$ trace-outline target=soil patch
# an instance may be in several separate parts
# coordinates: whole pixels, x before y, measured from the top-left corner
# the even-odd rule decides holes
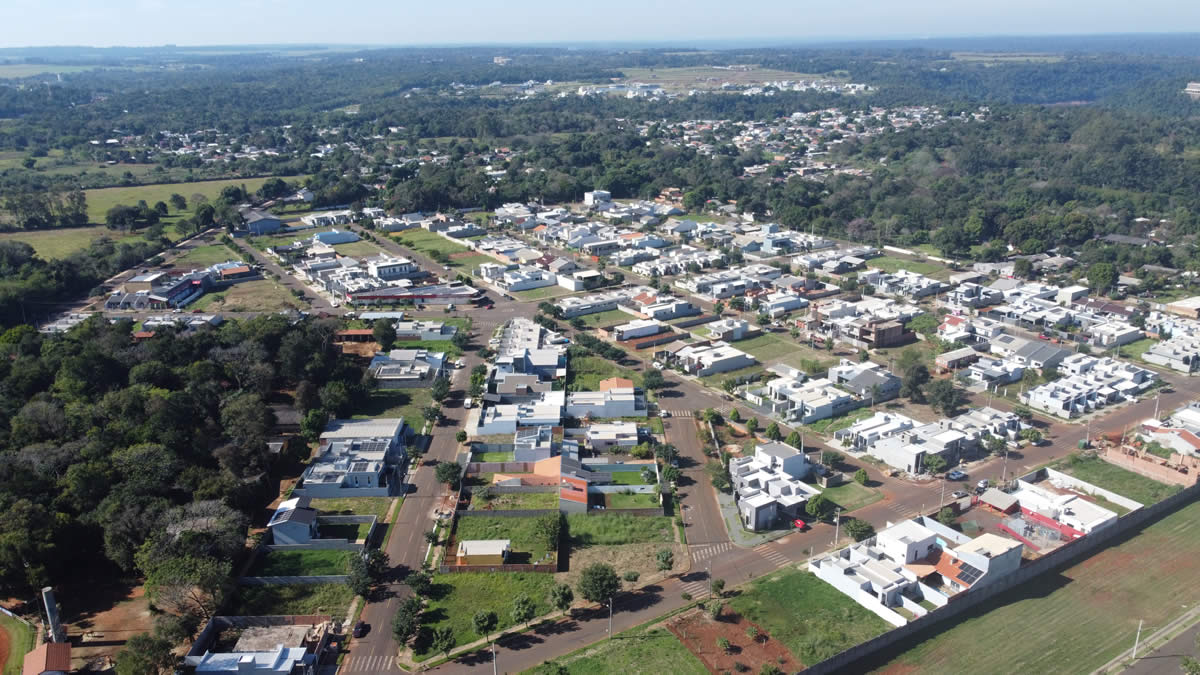
[[[687,557],[681,546],[673,542],[614,545],[596,545],[572,549],[569,554],[568,571],[555,574],[557,583],[565,583],[574,587],[578,581],[583,569],[594,563],[603,563],[611,565],[620,574],[630,571],[636,571],[640,576],[637,585],[641,585],[666,576],[657,570],[656,555],[659,550],[666,549],[671,550],[674,555],[673,567],[668,574],[681,573],[687,566]]]
[[[668,622],[666,626],[711,672],[760,672],[763,665],[770,664],[784,672],[796,672],[805,668],[786,647],[755,624],[728,610],[716,621],[707,612],[697,609],[682,614]],[[721,649],[717,643],[721,637],[729,642],[729,651]],[[758,630],[758,639],[752,639],[747,631],[751,628]],[[740,668],[739,663],[748,668]]]
[[[144,586],[133,587],[87,588],[69,589],[59,593],[57,597],[64,613],[64,627],[73,645],[72,654],[72,665],[78,670],[88,664],[105,664],[123,649],[125,642],[132,636],[152,630],[154,621],[149,608],[149,600],[144,594]]]

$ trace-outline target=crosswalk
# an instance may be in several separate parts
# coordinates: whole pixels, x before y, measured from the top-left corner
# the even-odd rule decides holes
[[[710,583],[708,579],[704,579],[699,581],[695,581],[687,583],[682,586],[682,591],[694,598],[702,597],[710,592]]]
[[[668,409],[666,410],[672,417],[691,418],[695,417],[698,411],[692,410],[674,410]],[[723,417],[727,417],[734,407],[726,404],[726,406],[712,408]]]
[[[699,561],[714,557],[732,548],[732,542],[721,542],[723,543],[690,546],[691,553],[693,561]]]
[[[348,672],[368,673],[395,671],[401,670],[396,656],[382,655],[365,655],[359,656],[351,655],[344,661],[341,671]]]
[[[757,553],[765,558],[777,567],[781,567],[790,563],[792,561],[781,552],[775,544],[770,542],[757,546],[753,550]]]

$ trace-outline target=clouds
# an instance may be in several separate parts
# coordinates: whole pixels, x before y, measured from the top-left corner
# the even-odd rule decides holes
[[[340,3],[311,0],[1,0],[0,4],[1,46],[50,45],[185,45],[289,43],[451,44],[474,43],[694,41],[725,39],[760,38],[791,42],[826,39],[1015,34],[1067,34],[1117,32],[1200,32],[1200,4],[1167,0],[1007,0],[1003,2],[969,2],[941,0],[843,0],[836,2],[809,0],[759,0],[741,4],[726,0],[611,0],[606,3],[580,3],[557,0],[457,0],[441,3],[424,0],[358,0]]]

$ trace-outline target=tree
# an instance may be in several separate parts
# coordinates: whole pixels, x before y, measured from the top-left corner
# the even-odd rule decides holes
[[[655,447],[653,454],[665,464],[669,464],[678,457],[678,452],[674,445],[670,444],[662,444]]]
[[[1018,405],[1013,408],[1013,413],[1020,419],[1027,422],[1029,420],[1033,418],[1033,413],[1031,409],[1022,405]]]
[[[923,355],[919,350],[910,347],[902,351],[897,361],[897,367],[901,372],[906,373],[914,366],[923,363],[924,359]]]
[[[600,563],[594,563],[584,569],[577,585],[577,589],[582,597],[590,602],[597,603],[605,603],[620,590],[620,581],[611,565]]]
[[[380,320],[375,322],[372,333],[374,341],[378,343],[382,351],[390,351],[393,347],[397,338],[396,329],[391,321],[384,320]]]
[[[1107,295],[1114,289],[1118,278],[1118,274],[1116,269],[1113,264],[1106,262],[1099,262],[1091,265],[1088,269],[1086,275],[1089,285],[1093,291]]]
[[[903,382],[899,394],[907,398],[915,403],[920,403],[924,401],[924,395],[923,386],[931,379],[928,370],[924,364],[917,363],[904,370]]]
[[[430,575],[424,572],[410,572],[404,581],[418,597],[427,597],[432,589],[432,580]]]
[[[648,390],[655,391],[663,388],[665,384],[665,379],[659,369],[651,368],[646,371],[643,376],[643,387]]]
[[[187,207],[187,200],[182,194],[174,193],[170,195],[168,202],[174,207],[176,211],[184,211]]]
[[[346,584],[355,595],[365,597],[369,595],[373,582],[367,568],[366,561],[360,556],[351,556],[348,564],[349,572],[346,578]]]
[[[752,625],[747,627],[745,631],[748,638],[750,638],[752,642],[757,642],[760,634],[758,628]]]
[[[863,468],[859,468],[854,474],[854,478],[855,482],[861,485],[866,485],[869,480],[867,472]]]
[[[1043,435],[1039,430],[1032,428],[1028,428],[1020,431],[1020,437],[1035,446],[1040,444],[1043,439]]]
[[[951,507],[947,506],[940,509],[935,518],[941,523],[948,526],[952,524],[957,516]]]
[[[778,441],[782,438],[782,434],[777,423],[772,421],[765,430],[765,434],[770,441]]]
[[[799,450],[803,450],[803,444],[802,437],[798,431],[792,431],[787,437],[784,442],[788,445]]]
[[[656,554],[656,566],[658,571],[665,572],[672,569],[674,560],[673,552],[668,549],[661,549]]]
[[[722,421],[720,413],[713,408],[706,408],[703,413],[702,418],[706,423],[710,423],[718,426]]]
[[[475,613],[472,620],[475,633],[480,637],[487,638],[494,630],[498,622],[498,618],[495,612],[490,611],[480,610]]]
[[[829,467],[833,467],[839,464],[844,458],[842,454],[832,450],[822,451],[820,459],[821,463]]]
[[[423,419],[432,424],[437,422],[441,417],[441,409],[440,405],[435,404],[422,407],[421,412]]]
[[[723,597],[723,593],[725,586],[725,580],[720,578],[715,578],[710,581],[710,594],[716,597]]]
[[[511,617],[514,623],[524,625],[528,623],[535,615],[535,608],[534,604],[526,594],[523,593],[518,595],[514,598],[511,610]]]
[[[874,527],[867,521],[855,518],[851,518],[843,526],[847,534],[852,537],[855,541],[862,541],[874,535],[875,533]]]
[[[1033,275],[1033,268],[1032,261],[1027,258],[1018,258],[1013,261],[1013,275],[1018,278],[1025,279],[1030,279]]]
[[[232,570],[231,563],[203,556],[188,555],[168,559],[160,562],[146,573],[146,592],[158,608],[177,614],[194,616],[204,621],[208,620],[223,602]]]
[[[467,350],[470,346],[470,335],[464,331],[457,331],[451,338],[451,342],[453,346],[461,350]]]
[[[428,544],[432,545],[436,545],[439,540],[439,536],[435,530],[428,530],[423,533],[424,538]]]
[[[720,599],[711,601],[707,606],[707,609],[712,619],[719,620],[725,607],[725,603]]]
[[[404,601],[393,618],[392,624],[393,634],[399,644],[404,645],[416,634],[420,624],[419,620],[421,609],[421,599],[415,596],[411,596]]]
[[[825,520],[834,512],[834,506],[833,502],[823,495],[817,495],[808,500],[805,507],[805,511],[811,516],[820,520]]]
[[[745,422],[745,426],[748,432],[753,435],[756,431],[758,427],[759,423],[757,419],[752,417]]]
[[[431,635],[431,639],[430,643],[433,651],[442,653],[446,658],[458,643],[451,627],[446,626],[439,628],[434,628]]]
[[[464,430],[459,430],[456,434],[455,438],[457,442],[461,444],[466,442],[468,438],[468,433]]]
[[[948,416],[952,415],[957,409],[966,403],[966,398],[962,391],[956,387],[952,381],[943,379],[930,382],[925,393],[932,408]]]
[[[574,600],[574,594],[570,586],[566,584],[557,584],[552,586],[549,592],[549,601],[551,605],[560,611],[565,612],[569,610]]]
[[[713,309],[713,313],[718,317],[720,317],[725,309],[725,303],[719,301],[719,302],[715,303]]]
[[[454,462],[439,462],[435,469],[435,475],[438,482],[447,484],[448,487],[454,488],[457,484],[461,476],[461,466]]]
[[[725,653],[730,653],[731,645],[728,639],[723,637],[718,637],[716,641],[716,645],[721,651]]]
[[[301,433],[308,442],[313,443],[317,442],[320,436],[324,431],[329,419],[329,415],[323,408],[314,408],[307,412],[301,422]]]
[[[933,454],[924,456],[922,464],[925,470],[930,473],[933,474],[939,473],[947,468],[949,462],[939,455]]]
[[[1005,439],[1001,437],[992,435],[988,437],[986,444],[988,452],[993,455],[999,455],[1003,453],[1007,447],[1007,443]]]
[[[555,514],[538,517],[534,523],[534,535],[548,550],[558,551],[562,520],[560,515]]]
[[[450,389],[450,380],[444,376],[440,376],[434,379],[431,388],[431,396],[434,401],[441,402],[448,396]]]
[[[709,476],[712,486],[719,491],[726,492],[730,491],[731,485],[730,480],[726,466],[721,461],[713,460],[707,463],[705,469]]]
[[[740,422],[742,418],[739,410],[735,406],[728,415],[729,419],[734,422]]]
[[[676,481],[680,478],[681,473],[679,469],[669,465],[662,468],[660,472],[663,484],[669,484]]]
[[[173,645],[170,640],[147,633],[131,636],[116,658],[115,670],[118,675],[157,675],[174,671],[177,659],[173,651]]]

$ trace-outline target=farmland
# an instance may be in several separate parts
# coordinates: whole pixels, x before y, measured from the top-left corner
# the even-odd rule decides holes
[[[1090,672],[1130,647],[1140,619],[1148,626],[1162,626],[1200,601],[1200,590],[1195,584],[1163,582],[1193,578],[1200,570],[1200,541],[1194,529],[1200,516],[1200,503],[1192,503],[1083,561],[1056,573],[1044,574],[973,609],[951,623],[941,625],[905,652],[884,654],[881,672],[911,672],[914,667],[926,672],[1015,673]],[[1004,649],[979,649],[984,644],[1004,645]]]
[[[117,241],[141,238],[138,234],[130,235],[101,226],[66,228],[32,231],[20,231],[0,233],[0,241],[19,241],[27,243],[33,247],[39,257],[47,260],[67,257],[76,251],[84,249],[93,241],[100,238],[107,238]]]
[[[229,186],[244,186],[247,191],[257,190],[269,177],[202,181],[187,183],[172,183],[106,188],[86,190],[89,220],[95,223],[102,223],[108,210],[117,204],[134,205],[141,199],[152,205],[159,201],[168,201],[171,195],[177,193],[187,198],[189,210],[194,207],[193,195],[201,194],[211,201],[218,197],[222,189]]]

